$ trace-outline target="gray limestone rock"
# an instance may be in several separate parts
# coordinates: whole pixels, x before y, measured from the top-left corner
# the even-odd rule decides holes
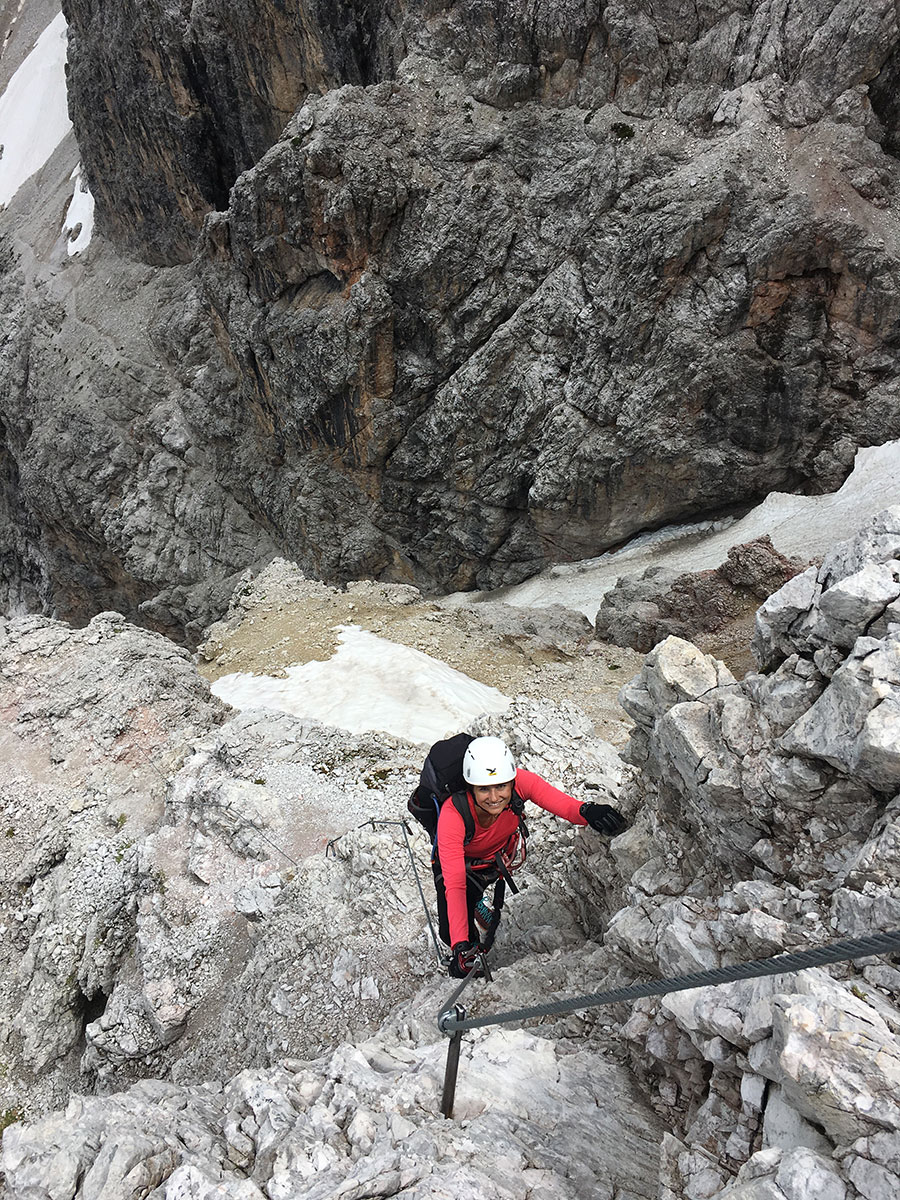
[[[820,577],[825,587],[829,588],[849,578],[865,568],[880,564],[888,564],[900,557],[900,506],[891,506],[874,518],[848,540],[838,543],[823,561]]]
[[[30,617],[5,622],[0,630],[0,707],[4,713],[0,744],[9,769],[0,789],[4,836],[0,842],[0,923],[4,925],[0,963],[4,983],[0,1022],[5,1041],[3,1090],[14,1094],[22,1068],[51,1091],[69,1081],[85,1043],[86,1030],[103,1015],[119,978],[129,973],[141,898],[152,885],[138,846],[163,817],[168,776],[178,770],[190,742],[209,733],[225,716],[225,707],[211,695],[185,652],[161,636],[131,626],[117,613],[103,613],[80,631],[46,618]]]
[[[826,1156],[830,1154],[831,1146],[826,1137],[813,1125],[802,1116],[797,1109],[784,1098],[781,1086],[773,1085],[767,1095],[763,1128],[763,1144],[765,1148],[772,1147],[783,1150],[792,1150],[802,1146]]]
[[[650,1198],[655,1187],[659,1122],[640,1101],[625,1070],[589,1052],[560,1056],[551,1042],[522,1031],[496,1031],[473,1040],[461,1066],[454,1122],[440,1115],[438,1078],[444,1046],[416,1020],[415,1012],[438,1002],[431,986],[418,995],[405,1021],[387,1024],[374,1039],[338,1047],[320,1060],[241,1072],[224,1086],[181,1088],[148,1080],[115,1097],[73,1099],[67,1111],[29,1127],[12,1129],[3,1139],[2,1164],[10,1200],[63,1200],[136,1197],[154,1189],[170,1199],[284,1200],[302,1194],[314,1200],[337,1195],[425,1199],[438,1195],[480,1196],[487,1200],[511,1200],[525,1193],[575,1200],[587,1194]]]
[[[780,734],[795,723],[809,708],[822,692],[824,681],[816,665],[794,653],[769,674],[746,676],[745,682],[748,692],[773,734]]]
[[[874,1010],[838,986],[818,979],[813,1003],[805,996],[782,995],[773,999],[772,1038],[755,1044],[750,1053],[751,1065],[761,1073],[779,1080],[786,1099],[808,1120],[821,1127],[831,1140],[846,1143],[884,1128],[897,1130],[900,1125],[900,1107],[897,1103],[897,1087],[900,1065],[895,1036]]]
[[[780,951],[900,927],[895,821],[897,781],[891,772],[900,726],[895,704],[894,631],[889,626],[876,637],[865,631],[889,605],[896,564],[895,514],[889,510],[827,555],[823,565],[791,580],[761,608],[757,639],[762,670],[739,683],[716,680],[712,663],[672,638],[649,654],[640,675],[623,689],[622,702],[638,723],[625,756],[643,768],[625,779],[623,806],[641,815],[611,857],[621,873],[621,907],[610,919],[605,945],[640,977],[772,955]],[[772,1200],[788,1196],[891,1197],[898,1165],[897,1034],[900,1025],[893,968],[879,958],[830,975],[817,970],[674,994],[635,1010],[622,1031],[634,1047],[632,1066],[678,1126],[679,1137],[663,1143],[665,1196],[710,1195]],[[736,1177],[709,1166],[708,1151],[737,1169]]]
[[[782,736],[781,743],[785,750],[821,759],[855,776],[880,792],[895,793],[900,785],[900,744],[897,733],[900,722],[900,634],[891,634],[879,641],[861,637],[815,704]]]
[[[494,601],[478,603],[460,611],[460,617],[466,621],[480,624],[500,639],[506,639],[534,650],[556,649],[576,653],[584,647],[593,635],[591,623],[584,615],[558,604],[529,608]]]
[[[0,570],[4,601],[84,621],[102,607],[195,642],[244,570],[283,555],[329,581],[371,576],[441,591],[515,583],[550,563],[593,556],[642,529],[752,501],[771,488],[833,489],[849,471],[854,449],[900,433],[893,337],[898,307],[895,212],[900,170],[890,153],[896,12],[889,0],[844,0],[820,21],[819,10],[793,0],[770,22],[768,3],[681,5],[511,3],[494,12],[467,0],[431,7],[417,3],[149,3],[67,0],[71,112],[97,208],[97,236],[83,256],[63,259],[55,228],[63,196],[21,195],[0,219],[5,242],[1,291],[2,515],[12,534]],[[58,188],[65,190],[76,146],[60,150]]]
[[[890,617],[900,586],[900,509],[894,505],[880,513],[847,542],[841,543],[827,555],[818,571],[813,568],[794,578],[767,600],[758,611],[753,648],[758,662],[767,670],[795,651],[822,656],[823,667],[828,656],[851,648],[859,637],[889,633]],[[838,660],[834,660],[827,672],[831,676]]]
[[[185,256],[204,212],[225,207],[230,186],[270,146],[306,95],[349,85],[378,86],[402,74],[406,59],[445,62],[449,70],[465,75],[472,96],[502,112],[537,98],[552,107],[612,100],[626,116],[640,119],[662,109],[685,123],[750,124],[771,118],[800,127],[826,117],[866,124],[876,136],[885,134],[866,92],[868,83],[892,130],[889,94],[896,15],[888,0],[844,3],[819,24],[802,4],[788,4],[779,23],[770,22],[765,4],[713,5],[691,13],[675,2],[645,10],[638,6],[514,1],[500,13],[486,12],[471,0],[456,0],[433,11],[415,0],[394,0],[385,7],[358,0],[327,6],[304,2],[293,10],[255,0],[238,5],[128,4],[97,10],[84,0],[64,0],[72,35],[72,110],[79,142],[84,145],[105,231],[166,257]],[[137,134],[151,131],[140,156]],[[141,50],[149,41],[155,48],[150,56]],[[873,186],[859,175],[861,188]]]
[[[595,635],[600,639],[648,652],[666,636],[688,636],[717,631],[756,608],[759,602],[801,570],[802,564],[778,553],[767,536],[729,549],[725,564],[713,570],[680,575],[675,571],[651,566],[638,577],[624,576],[605,594],[595,620]]]
[[[742,1167],[735,1182],[716,1194],[723,1200],[847,1200],[849,1193],[846,1183],[827,1157],[813,1149],[798,1148],[783,1152],[777,1149],[768,1149],[760,1151]]]
[[[816,568],[811,567],[789,581],[763,603],[757,613],[753,650],[759,666],[764,670],[769,670],[789,655],[794,648],[794,642],[791,636],[798,623],[804,619],[821,594],[821,586]]]
[[[698,700],[721,684],[733,682],[733,678],[724,665],[683,639],[668,637],[649,654],[639,676],[628,684],[621,697],[621,701],[626,711],[637,720],[647,709],[642,703],[652,704],[652,712],[686,701]],[[642,702],[642,693],[646,694],[648,702]]]
[[[900,560],[886,563],[868,563],[859,571],[835,583],[822,593],[819,604],[819,613],[826,627],[825,636],[830,643],[840,648],[850,649],[860,630],[864,630],[900,596]]]

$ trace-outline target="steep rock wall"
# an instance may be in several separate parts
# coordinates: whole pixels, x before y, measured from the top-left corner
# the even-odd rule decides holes
[[[235,5],[218,0],[113,4],[65,0],[63,9],[71,31],[70,76],[71,110],[99,209],[99,225],[109,237],[153,262],[189,261],[199,221],[208,210],[226,207],[229,189],[241,171],[254,164],[276,138],[306,92],[329,89],[344,82],[370,83],[390,70],[390,51],[380,45],[379,26],[393,27],[390,8],[365,0],[337,3],[274,4],[259,0]]]
[[[856,2],[579,5],[193,5],[96,6],[69,0],[71,109],[107,242],[48,281],[10,241],[0,304],[6,325],[0,349],[10,542],[2,583],[10,599],[82,620],[110,605],[160,629],[191,635],[220,610],[228,582],[245,566],[282,554],[330,580],[370,574],[441,590],[516,582],[551,562],[593,555],[645,527],[754,500],[772,488],[831,489],[845,476],[855,448],[900,434],[896,364],[900,299],[899,167],[893,155],[896,6]],[[121,251],[167,266],[137,285]]]
[[[101,224],[111,237],[152,258],[189,258],[192,236],[206,210],[226,207],[229,187],[272,144],[304,96],[348,84],[366,85],[393,78],[405,56],[422,54],[465,76],[479,97],[504,106],[535,97],[550,103],[595,108],[610,101],[635,117],[668,110],[684,122],[711,120],[725,92],[760,80],[793,125],[819,119],[848,89],[873,81],[886,112],[890,109],[891,39],[896,37],[896,11],[890,0],[834,4],[829,0],[796,0],[775,6],[746,0],[718,0],[698,7],[679,0],[660,0],[649,6],[630,0],[604,5],[597,0],[494,0],[394,0],[383,6],[368,0],[269,2],[265,0],[126,3],[63,0],[72,35],[70,86],[72,115],[100,209]]]
[[[737,682],[721,663],[674,636],[660,643],[619,697],[637,724],[623,756],[638,767],[621,800],[636,820],[611,846],[622,904],[610,920],[605,946],[634,976],[676,974],[898,928],[897,826],[900,767],[900,507],[894,506],[773,594],[758,610],[754,649],[760,669]],[[896,1193],[900,1113],[896,1100],[899,974],[892,955],[842,967],[713,987],[637,1003],[623,1029],[658,1111],[677,1133],[663,1142],[660,1196],[667,1199],[718,1195],[744,1200],[811,1200],[819,1196],[884,1200]],[[604,856],[597,863],[604,891],[581,901],[589,922],[617,907],[615,879]]]
[[[662,120],[636,129],[601,113],[536,105],[500,113],[419,77],[365,92],[346,89],[304,107],[262,162],[235,185],[228,214],[209,221],[201,261],[205,290],[240,370],[241,410],[264,413],[281,471],[298,474],[308,461],[333,463],[357,485],[359,517],[381,529],[368,571],[398,570],[393,541],[412,577],[442,587],[492,586],[524,577],[553,559],[587,557],[639,528],[783,487],[837,485],[850,447],[899,427],[896,393],[882,372],[892,375],[897,265],[877,247],[881,210],[860,199],[845,176],[872,150],[894,185],[895,169],[859,130],[829,125],[797,136],[764,124],[705,142]],[[307,514],[284,513],[285,531]]]

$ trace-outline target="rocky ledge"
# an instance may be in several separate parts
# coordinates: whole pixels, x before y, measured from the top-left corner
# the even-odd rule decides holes
[[[307,770],[329,780],[346,803],[375,750],[311,725],[260,711],[187,735],[183,765],[171,764],[165,811],[100,878],[131,870],[137,905],[120,909],[120,927],[135,921],[134,943],[91,916],[73,917],[68,942],[84,939],[83,967],[105,952],[111,996],[70,1052],[82,1054],[81,1082],[116,1094],[75,1097],[64,1112],[9,1126],[0,1160],[11,1200],[152,1196],[156,1200],[344,1195],[423,1198],[440,1190],[499,1199],[597,1195],[692,1200],[890,1200],[900,1187],[900,972],[888,958],[682,993],[612,1009],[591,1009],[524,1031],[481,1031],[465,1039],[456,1125],[436,1115],[444,1048],[432,1022],[449,984],[430,975],[428,939],[412,881],[387,830],[356,829],[337,839],[333,856],[312,855],[290,873],[274,869],[295,823],[284,799]],[[900,620],[900,508],[892,508],[771,596],[759,610],[755,643],[759,669],[738,682],[723,665],[678,637],[660,642],[621,696],[636,724],[621,769],[574,709],[523,702],[474,726],[509,738],[519,758],[572,789],[588,778],[631,817],[630,828],[611,843],[538,817],[528,890],[511,900],[497,946],[494,983],[474,985],[467,1002],[479,1012],[818,945],[844,936],[900,927]],[[12,978],[55,969],[53,895],[81,862],[64,849],[45,855],[18,919],[28,950]],[[414,770],[412,749],[392,742],[371,774],[371,804],[395,812]],[[47,659],[46,632],[31,626],[33,663]],[[25,1018],[5,1032],[14,1063]],[[49,1069],[63,1090],[65,1056]],[[159,874],[162,847],[168,846],[168,876]],[[30,1006],[31,1023],[55,1018]]]

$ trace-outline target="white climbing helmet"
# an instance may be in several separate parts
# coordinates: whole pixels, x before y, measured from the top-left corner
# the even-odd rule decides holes
[[[463,760],[463,778],[472,785],[487,786],[504,783],[513,780],[516,775],[516,766],[510,750],[499,737],[478,737],[471,742],[465,752]]]

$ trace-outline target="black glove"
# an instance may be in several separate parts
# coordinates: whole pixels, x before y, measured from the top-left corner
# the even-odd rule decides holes
[[[580,813],[591,827],[598,832],[612,837],[622,832],[627,826],[627,822],[617,810],[609,805],[587,802],[580,806]]]
[[[475,965],[480,949],[477,942],[455,943],[451,950],[451,956],[449,966],[449,976],[456,978],[463,978],[468,975]]]

